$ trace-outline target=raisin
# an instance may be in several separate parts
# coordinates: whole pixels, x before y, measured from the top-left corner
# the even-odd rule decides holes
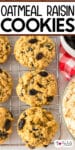
[[[36,59],[39,60],[43,58],[44,57],[43,52],[42,54],[41,52],[37,54]]]
[[[41,71],[43,72],[39,72],[40,75],[44,77],[47,77],[48,75],[49,74],[45,71]]]
[[[36,84],[41,88],[43,87],[43,85],[39,83]]]
[[[37,90],[33,89],[32,88],[29,92],[30,95],[35,95],[39,92]]]
[[[31,39],[30,38],[29,43],[33,44],[38,42],[39,41],[35,38],[36,39]]]
[[[10,128],[11,126],[11,122],[8,118],[5,122],[4,128],[5,128],[7,132]]]
[[[25,124],[25,120],[23,119],[22,118],[18,124],[18,128],[19,130],[23,129],[23,127]]]
[[[44,147],[48,147],[48,145],[44,145]]]
[[[8,135],[9,134],[3,131],[0,131],[0,138],[4,139],[7,138]]]
[[[25,54],[25,51],[21,51],[21,54]]]
[[[53,96],[48,96],[47,99],[47,101],[51,102],[53,100]]]
[[[33,131],[37,131],[38,129],[39,128],[32,127],[32,128]]]
[[[3,72],[1,68],[0,69],[0,73],[2,73]]]

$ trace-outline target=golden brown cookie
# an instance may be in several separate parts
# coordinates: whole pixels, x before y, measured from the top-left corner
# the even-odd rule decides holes
[[[30,68],[38,69],[42,69],[46,67],[55,57],[55,44],[52,39],[46,36],[22,36],[16,41],[15,45],[14,52],[16,60],[21,64]]]
[[[19,80],[19,82],[16,88],[16,91],[19,98],[21,100],[32,106],[39,106],[43,105],[48,104],[52,101],[54,96],[56,95],[57,91],[57,84],[56,79],[54,75],[54,74],[47,73],[46,71],[42,70],[40,71],[33,71],[24,73],[24,74]]]
[[[9,136],[12,132],[12,123],[14,119],[13,120],[13,116],[9,110],[3,107],[0,107],[0,144],[4,143],[8,138]]]
[[[19,135],[22,139],[26,146],[28,146],[30,148],[40,147],[44,146],[45,147],[49,145],[55,135],[56,131],[57,133],[58,126],[56,121],[55,120],[53,115],[51,114],[53,113],[51,113],[45,109],[43,109],[39,107],[33,107],[28,109],[24,111],[23,111],[18,120],[17,130]]]
[[[3,63],[7,60],[10,53],[11,49],[10,45],[9,40],[6,36],[0,36],[0,63]]]
[[[7,101],[12,92],[13,82],[12,83],[12,78],[8,72],[4,70],[0,69],[0,102],[3,102]]]

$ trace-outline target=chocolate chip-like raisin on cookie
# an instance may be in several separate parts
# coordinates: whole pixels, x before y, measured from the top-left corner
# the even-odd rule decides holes
[[[38,147],[43,147],[41,146],[47,147],[49,145],[56,133],[58,128],[58,125],[54,118],[55,117],[51,114],[53,113],[51,113],[45,109],[43,109],[39,107],[33,107],[28,109],[24,111],[23,111],[18,120],[17,129],[19,135],[22,139],[26,146],[27,146],[32,149]],[[26,113],[26,117],[25,115]]]
[[[48,104],[51,102],[52,102],[53,99],[57,92],[57,84],[56,79],[54,75],[54,74],[47,73],[46,71],[42,70],[40,71],[33,71],[24,73],[24,74],[19,80],[19,82],[16,88],[16,91],[18,96],[21,101],[25,102],[30,105],[33,106],[39,106],[43,105]]]
[[[0,36],[0,63],[4,63],[8,58],[9,55],[11,51],[11,48],[9,40],[6,36]]]
[[[13,83],[12,78],[8,72],[4,70],[0,69],[0,102],[4,102],[7,101],[10,96],[12,92]]]
[[[14,119],[13,120],[13,116],[9,110],[3,107],[0,107],[0,144],[4,143],[9,137],[9,136],[12,132],[12,123]]]
[[[21,64],[30,68],[38,69],[42,69],[44,68],[54,59],[55,55],[55,44],[52,39],[46,36],[22,36],[16,41],[15,45],[14,50],[15,57],[17,61]]]

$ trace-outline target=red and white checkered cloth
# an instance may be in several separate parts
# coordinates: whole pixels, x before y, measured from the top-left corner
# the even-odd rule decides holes
[[[59,63],[59,67],[60,71],[64,74],[67,79],[69,79],[73,76],[75,75],[75,58],[69,55],[64,49],[60,43],[60,48],[59,52],[60,50]]]

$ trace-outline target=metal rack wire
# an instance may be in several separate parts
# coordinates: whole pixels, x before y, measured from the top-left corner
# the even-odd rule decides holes
[[[17,120],[21,112],[25,109],[29,107],[29,106],[19,100],[16,94],[16,86],[19,78],[24,72],[29,71],[28,68],[22,67],[18,62],[17,63],[13,54],[14,45],[16,40],[17,40],[19,36],[9,36],[9,39],[11,43],[12,51],[11,55],[9,57],[8,61],[4,64],[0,65],[0,67],[7,70],[12,75],[14,84],[12,95],[8,101],[2,104],[0,104],[0,106],[3,106],[7,108],[12,112],[15,119],[13,126],[14,130],[13,128],[13,133],[10,137],[7,142],[0,146],[11,146],[9,145],[13,146],[24,145],[21,140],[17,134],[16,128],[17,122]],[[60,105],[59,98],[60,100],[59,87],[59,81],[58,64],[58,50],[59,42],[58,37],[52,37],[56,44],[56,59],[50,64],[46,70],[49,72],[54,73],[56,75],[58,84],[58,93],[51,104],[52,105],[46,106],[45,107],[45,108],[52,112],[54,115],[57,121],[58,123],[59,121],[59,130],[52,142],[51,144],[53,144],[53,141],[56,139],[60,139],[61,137],[61,117],[59,103]]]

